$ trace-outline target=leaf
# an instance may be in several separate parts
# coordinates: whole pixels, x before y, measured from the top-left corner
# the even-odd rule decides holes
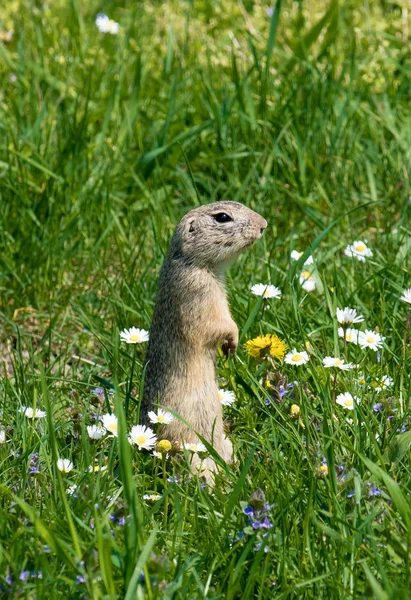
[[[361,459],[367,467],[375,476],[379,478],[386,487],[391,498],[396,508],[400,514],[404,522],[404,526],[406,526],[409,530],[411,526],[411,509],[409,503],[403,494],[398,484],[380,467],[367,458],[360,455]]]
[[[389,459],[394,462],[397,462],[403,459],[405,455],[409,450],[411,445],[411,430],[402,434],[396,435],[391,442],[387,450],[387,455]]]

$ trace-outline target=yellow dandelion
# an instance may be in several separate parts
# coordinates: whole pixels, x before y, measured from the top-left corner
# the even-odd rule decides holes
[[[245,347],[249,354],[255,358],[264,358],[269,355],[280,360],[284,357],[287,347],[284,341],[274,334],[267,334],[263,336],[258,336],[255,338],[246,342]]]
[[[290,418],[296,419],[299,417],[300,413],[300,408],[298,405],[294,404],[292,404],[290,410]]]

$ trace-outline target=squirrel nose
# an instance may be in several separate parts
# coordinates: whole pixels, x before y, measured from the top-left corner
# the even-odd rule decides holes
[[[268,224],[266,220],[262,218],[262,220],[260,230],[261,236],[266,228],[267,228]]]

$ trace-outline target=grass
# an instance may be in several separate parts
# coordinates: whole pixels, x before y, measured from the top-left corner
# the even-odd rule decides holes
[[[14,30],[11,40],[0,43],[0,302],[1,422],[6,438],[1,445],[0,580],[4,597],[46,598],[315,598],[407,598],[409,593],[411,528],[410,493],[410,320],[400,294],[410,285],[410,75],[409,46],[410,16],[405,2],[278,1],[271,13],[263,2],[63,2],[43,3],[15,0],[2,9],[0,31]],[[119,331],[132,326],[149,329],[159,270],[175,223],[193,206],[222,199],[237,200],[265,215],[270,225],[262,240],[232,267],[226,285],[243,343],[261,334],[276,333],[293,349],[309,349],[309,362],[301,367],[249,357],[242,345],[235,360],[217,359],[220,386],[235,391],[236,403],[224,410],[238,462],[234,468],[223,465],[214,490],[189,477],[183,463],[165,462],[129,445],[126,434],[137,421],[144,346],[119,344]],[[338,374],[323,367],[322,357],[345,355],[334,311],[350,305],[366,318],[359,328],[377,330],[386,338],[380,353],[347,343],[346,358],[359,368]],[[119,436],[90,441],[85,428],[111,409],[119,416]],[[263,492],[271,527],[253,529],[243,511],[260,500]],[[344,255],[344,248],[355,240],[366,240],[374,255],[364,263]],[[313,253],[317,289],[307,294],[300,281],[304,260]],[[281,300],[264,300],[251,295],[250,286],[261,281],[281,288]],[[99,33],[94,22],[99,10],[120,23],[119,35]],[[335,404],[335,395],[348,391],[361,399],[352,413]],[[20,410],[23,405],[46,411],[46,418],[29,419]],[[71,459],[75,468],[65,475],[56,468],[57,457]],[[374,389],[385,374],[394,380],[387,389]],[[292,249],[306,252],[298,262],[289,259]],[[297,418],[291,418],[293,403],[301,409]]]

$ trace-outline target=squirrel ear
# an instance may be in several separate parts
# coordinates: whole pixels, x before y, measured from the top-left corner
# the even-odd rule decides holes
[[[193,232],[195,229],[195,224],[194,226],[195,220],[195,218],[193,217],[187,221],[187,227],[189,232]]]

